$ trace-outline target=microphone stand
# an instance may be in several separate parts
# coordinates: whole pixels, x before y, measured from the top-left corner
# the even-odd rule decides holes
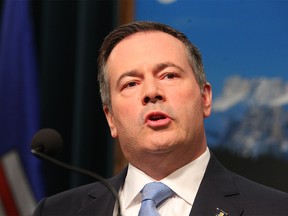
[[[33,154],[48,161],[61,167],[65,169],[79,173],[93,178],[100,181],[113,195],[116,199],[116,200],[118,207],[118,211],[117,215],[120,216],[121,216],[121,209],[120,202],[117,191],[116,190],[112,185],[107,182],[104,178],[97,174],[87,170],[70,165],[53,158],[42,153],[41,152],[34,149],[31,149],[32,154]]]

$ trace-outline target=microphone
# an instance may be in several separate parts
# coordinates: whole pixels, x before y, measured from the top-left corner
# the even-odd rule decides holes
[[[40,158],[48,161],[58,166],[67,170],[79,173],[90,177],[95,179],[103,184],[113,195],[116,200],[118,211],[117,216],[121,216],[121,210],[120,201],[116,189],[107,181],[99,175],[88,170],[73,166],[69,164],[60,161],[52,157],[57,155],[60,151],[63,145],[63,140],[60,134],[55,130],[50,128],[46,128],[39,131],[33,136],[31,146],[31,150],[32,154]]]

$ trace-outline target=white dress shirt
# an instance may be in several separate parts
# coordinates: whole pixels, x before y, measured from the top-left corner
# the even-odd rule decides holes
[[[175,171],[160,181],[170,187],[175,193],[172,197],[168,199],[162,204],[157,209],[160,215],[171,216],[187,215],[188,216],[191,210],[198,190],[206,169],[210,157],[210,153],[208,147],[207,147],[206,151],[200,157]],[[119,195],[121,206],[122,216],[137,216],[139,212],[141,204],[141,191],[145,184],[156,181],[137,168],[130,164],[129,163],[127,174],[124,185],[119,191]],[[116,215],[116,207],[113,215]]]

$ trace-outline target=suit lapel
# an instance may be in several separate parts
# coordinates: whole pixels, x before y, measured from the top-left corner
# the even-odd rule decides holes
[[[218,215],[225,215],[224,213],[228,213],[228,215],[242,215],[243,209],[238,205],[240,197],[240,193],[233,179],[233,176],[230,171],[226,170],[216,159],[211,152],[211,157],[206,170],[205,174],[201,183],[193,205],[190,215],[209,215],[213,216]],[[219,214],[222,212],[223,214]]]
[[[200,216],[209,215],[214,216],[219,214],[221,211],[230,215],[242,215],[244,210],[238,205],[240,198],[240,193],[233,179],[233,176],[230,171],[226,170],[217,160],[211,152],[211,157],[204,176],[195,199],[190,215],[202,215]],[[86,200],[83,200],[83,206],[78,213],[80,215],[113,215],[114,207],[116,201],[111,192],[108,191],[106,187],[99,183],[95,183],[95,188],[88,193]],[[127,167],[118,175],[108,180],[109,183],[118,191],[123,184],[127,173]]]
[[[79,210],[78,214],[81,215],[112,215],[113,213],[116,200],[112,193],[101,183],[95,183],[95,188],[88,193],[87,196],[86,200],[83,200],[83,207]],[[121,172],[121,173],[116,176],[112,178],[107,180],[114,188],[115,188],[117,192],[123,184],[127,173],[127,168]]]

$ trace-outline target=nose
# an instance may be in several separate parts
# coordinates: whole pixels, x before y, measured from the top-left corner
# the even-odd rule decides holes
[[[164,94],[159,85],[155,82],[150,82],[144,85],[143,86],[143,90],[142,103],[143,105],[147,105],[149,103],[155,103],[164,101],[165,97],[164,98]]]
[[[145,105],[149,103],[155,103],[159,101],[162,101],[163,99],[161,95],[157,95],[157,96],[153,98],[153,97],[146,96],[143,101],[144,103],[143,104]]]

